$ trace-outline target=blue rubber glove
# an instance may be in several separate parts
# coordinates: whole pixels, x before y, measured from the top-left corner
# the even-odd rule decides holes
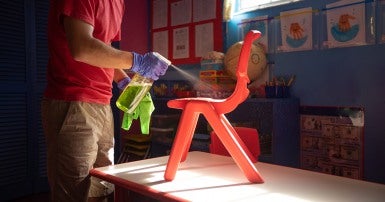
[[[128,85],[131,80],[131,79],[130,77],[126,77],[124,78],[117,83],[117,87],[121,90],[125,90],[123,89]]]
[[[138,73],[143,76],[154,80],[158,80],[160,76],[164,75],[169,66],[170,65],[160,59],[152,52],[147,53],[143,55],[138,54],[132,51],[133,55],[133,65],[131,69],[134,72]]]

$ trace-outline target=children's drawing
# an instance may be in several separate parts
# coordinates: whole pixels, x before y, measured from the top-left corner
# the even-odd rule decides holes
[[[356,45],[360,45],[365,44],[365,3],[359,0],[343,0],[327,5],[327,22],[328,40],[327,45],[330,47],[335,47]]]
[[[348,14],[344,14],[340,15],[338,24],[334,25],[331,29],[331,33],[334,39],[339,42],[346,42],[351,40],[355,38],[356,37],[359,30],[359,25],[357,24],[351,26],[349,21],[355,19],[355,17]]]
[[[308,36],[303,36],[303,34],[304,30],[302,28],[299,23],[295,22],[296,23],[291,23],[290,28],[290,34],[286,36],[286,42],[290,47],[294,48],[298,48],[305,44],[305,43],[307,40]]]
[[[281,35],[282,45],[280,48],[281,50],[286,51],[305,50],[312,49],[312,8],[306,8],[288,11],[282,12],[280,13],[281,25]]]

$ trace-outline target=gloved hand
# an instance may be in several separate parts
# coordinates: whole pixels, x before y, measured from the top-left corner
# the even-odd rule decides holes
[[[117,83],[117,87],[121,90],[125,90],[123,89],[128,85],[131,80],[131,79],[130,77],[126,77],[124,78]]]
[[[160,59],[152,52],[147,53],[143,55],[138,54],[132,51],[133,55],[133,65],[131,69],[132,71],[140,74],[145,77],[150,78],[154,80],[158,80],[160,76],[164,75],[169,66],[170,65]]]

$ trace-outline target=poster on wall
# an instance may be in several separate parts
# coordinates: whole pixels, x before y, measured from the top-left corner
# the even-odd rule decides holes
[[[365,35],[365,2],[361,0],[343,0],[326,5],[327,25],[327,40],[326,44],[329,48],[359,45],[362,45],[366,44]]]
[[[213,35],[214,37],[213,28],[213,23],[208,23],[204,24],[196,25],[195,30],[195,56],[197,57],[201,57],[207,55],[207,53],[213,51],[214,49],[214,44]]]
[[[188,58],[189,56],[189,29],[188,27],[184,27],[182,28],[178,28],[173,30],[173,57],[171,58],[175,59]]]
[[[312,7],[307,7],[309,8],[305,8],[288,11],[282,12],[280,14],[281,33],[281,37],[282,45],[278,49],[282,51],[291,51],[308,50],[312,49],[313,40],[312,35],[313,35],[312,30]]]
[[[240,41],[244,39],[244,37],[248,31],[252,30],[256,30],[260,31],[262,35],[259,39],[254,41],[254,43],[258,43],[264,47],[265,51],[265,52],[269,52],[268,37],[268,16],[266,15],[264,16],[259,16],[254,18],[242,20],[238,25],[238,33],[239,33],[238,37]]]
[[[152,29],[162,28],[167,26],[168,7],[167,0],[154,0],[153,2],[153,6],[152,25]]]
[[[194,0],[193,3],[193,22],[199,22],[201,21],[215,19],[216,17],[216,0]]]
[[[167,31],[163,31],[155,32],[153,34],[153,51],[160,53],[163,56],[167,58],[169,58],[168,51],[168,31],[166,30]]]
[[[181,0],[171,4],[171,25],[174,26],[190,23],[191,22],[192,14],[192,0]]]

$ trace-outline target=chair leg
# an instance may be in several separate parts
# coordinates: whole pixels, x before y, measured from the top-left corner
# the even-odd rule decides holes
[[[263,183],[264,181],[243,148],[245,148],[244,144],[237,134],[235,130],[228,121],[226,117],[222,114],[216,114],[215,111],[204,111],[204,114],[208,121],[223,144],[233,158],[236,163],[243,172],[249,181],[255,183]]]
[[[188,138],[189,142],[186,144],[184,152],[182,157],[181,162],[183,162],[187,159],[187,155],[191,146],[192,141],[194,133],[195,133],[196,126],[199,118],[200,113],[195,112],[193,116],[191,117],[189,118],[191,118],[190,122],[191,126],[191,130],[193,131],[189,132],[191,131],[188,131],[189,135],[190,133],[192,134],[191,138]]]
[[[186,107],[184,111],[182,112],[181,117],[172,147],[166,168],[165,172],[164,177],[166,181],[172,181],[175,177],[177,170],[183,155],[185,159],[187,155],[187,151],[189,148],[191,143],[197,122],[200,113],[194,111],[195,107]]]

